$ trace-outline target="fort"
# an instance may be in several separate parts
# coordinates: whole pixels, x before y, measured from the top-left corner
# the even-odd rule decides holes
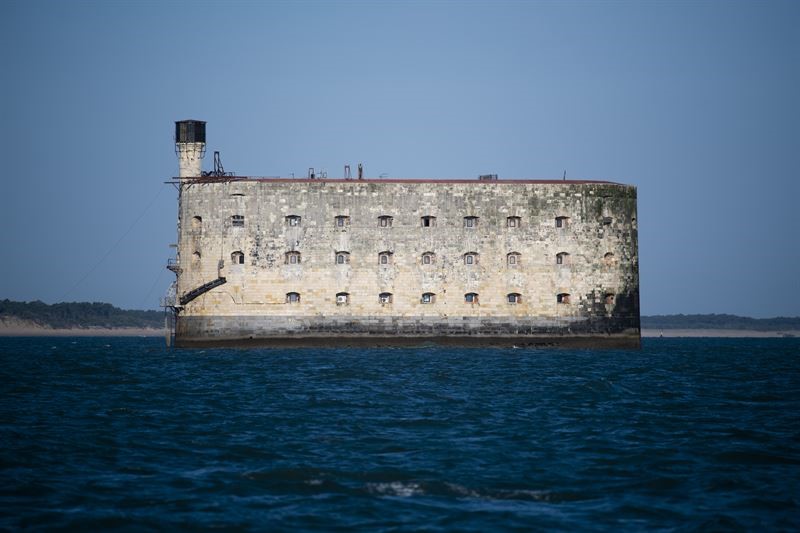
[[[471,179],[365,179],[360,168],[356,178],[329,179],[310,172],[306,178],[254,178],[226,174],[215,157],[215,171],[202,173],[201,164],[205,149],[205,121],[176,122],[176,150],[180,164],[180,175],[172,181],[178,190],[178,256],[167,265],[177,276],[167,306],[175,312],[175,345],[190,346],[245,344],[333,346],[418,344],[428,342],[466,345],[639,347],[640,336],[636,187],[611,182],[575,180],[502,180],[492,175]]]

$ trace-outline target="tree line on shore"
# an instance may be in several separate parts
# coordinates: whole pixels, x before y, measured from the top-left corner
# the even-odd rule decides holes
[[[56,328],[75,328],[92,327],[115,328],[119,327],[156,328],[164,327],[164,315],[162,311],[148,310],[124,310],[107,303],[71,302],[48,304],[40,301],[20,302],[0,299],[0,318],[9,317],[34,322],[42,326]],[[780,317],[759,319],[727,314],[679,314],[669,315],[641,316],[641,328],[652,329],[719,329],[765,331],[777,331],[800,330],[800,317]]]
[[[19,302],[6,299],[0,301],[0,319],[7,317],[33,322],[41,326],[56,328],[80,328],[91,327],[114,328],[159,328],[164,326],[164,311],[146,310],[124,310],[107,303],[71,302],[49,304],[39,301]]]

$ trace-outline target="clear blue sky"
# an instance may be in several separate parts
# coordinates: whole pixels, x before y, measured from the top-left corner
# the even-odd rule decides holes
[[[642,313],[646,314],[727,312],[753,316],[800,315],[800,175],[800,2],[46,2],[0,2],[2,192],[0,196],[0,299],[106,301],[127,308],[154,308],[174,275],[163,268],[176,236],[176,192],[162,182],[178,173],[172,138],[175,119],[195,118],[208,121],[209,151],[220,150],[225,168],[244,175],[302,175],[311,165],[339,176],[344,163],[364,162],[368,176],[419,177],[472,177],[491,172],[506,178],[559,178],[605,179],[638,185]]]

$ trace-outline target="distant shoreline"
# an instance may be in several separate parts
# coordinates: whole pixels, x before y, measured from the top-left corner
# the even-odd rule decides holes
[[[656,329],[647,328],[641,330],[641,336],[645,338],[659,337],[672,338],[694,338],[709,337],[732,338],[770,338],[793,337],[800,337],[800,330],[778,331],[763,331],[735,329]]]
[[[12,327],[8,328],[0,326],[0,337],[109,337],[132,336],[160,337],[164,336],[164,329],[146,328],[102,328],[98,327],[82,328],[48,328],[44,327],[34,328],[18,328]]]

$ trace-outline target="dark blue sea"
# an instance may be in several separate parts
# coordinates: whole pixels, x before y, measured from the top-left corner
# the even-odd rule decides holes
[[[0,338],[0,525],[2,529],[145,530],[247,529],[278,531],[319,530],[426,531],[555,530],[742,530],[800,530],[800,339],[645,339],[642,351],[601,351],[422,348],[416,349],[249,349],[169,350],[157,338]]]

